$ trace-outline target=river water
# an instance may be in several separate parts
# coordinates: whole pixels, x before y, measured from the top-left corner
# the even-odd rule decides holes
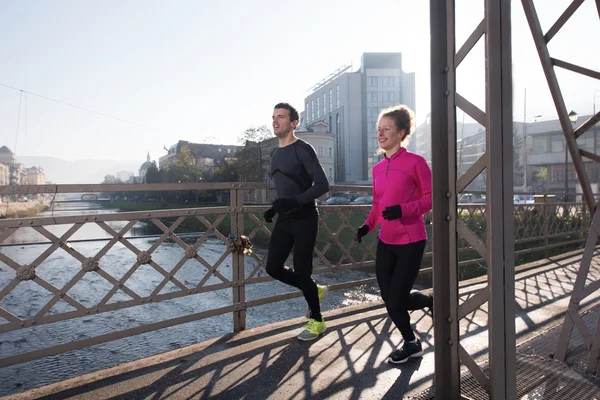
[[[233,318],[230,313],[155,331],[0,369],[0,396],[25,390],[203,341],[233,332]],[[225,306],[233,304],[231,288],[92,316],[19,330],[0,334],[0,358],[11,356],[60,344]],[[20,317],[29,317],[36,314],[54,295],[31,280],[21,283],[0,301],[0,307]],[[0,251],[20,264],[32,263],[49,245],[48,240],[32,228],[20,228],[0,246]],[[302,297],[249,309],[247,313],[247,329],[304,315],[307,305]],[[36,270],[36,274],[56,287],[63,288],[81,268],[81,263],[62,249],[57,249]],[[68,240],[71,246],[86,257],[95,256],[113,237],[96,224],[87,223]],[[113,285],[96,273],[88,273],[67,293],[85,306],[93,306],[103,298]],[[363,287],[329,292],[322,305],[324,311],[380,298],[376,286]],[[100,261],[100,267],[119,280],[135,262],[136,255],[123,245],[117,242]],[[163,279],[162,275],[149,265],[143,265],[127,280],[126,285],[140,296],[149,295]],[[163,242],[152,254],[152,259],[167,271],[173,268],[184,255],[184,250],[175,242]],[[156,240],[157,228],[140,222],[125,235],[134,246],[141,250],[149,249]],[[196,287],[208,270],[195,260],[189,260],[174,276],[187,287]],[[246,297],[248,301],[291,291],[290,287],[278,282],[268,282],[246,286]],[[342,273],[327,273],[315,275],[315,280],[322,284],[333,284],[373,277],[369,272],[347,270]],[[219,239],[208,239],[199,249],[198,254],[213,266],[225,251],[224,245]],[[94,204],[73,203],[53,212],[55,216],[114,212],[118,211],[95,208]],[[15,278],[15,270],[0,261],[0,290]],[[227,257],[217,270],[227,279],[231,279],[231,257]],[[61,300],[50,310],[49,314],[73,310],[71,306]],[[47,226],[48,231],[59,237],[69,229],[70,225]],[[254,268],[257,261],[245,256],[246,277]],[[127,220],[106,223],[117,232],[126,225]],[[118,292],[109,303],[130,299],[124,292]],[[203,233],[185,235],[184,241],[192,243]],[[169,283],[160,293],[179,290],[174,284]],[[222,282],[216,277],[212,276],[205,285]],[[265,249],[254,248],[259,255],[265,255]],[[7,322],[0,317],[0,323]]]

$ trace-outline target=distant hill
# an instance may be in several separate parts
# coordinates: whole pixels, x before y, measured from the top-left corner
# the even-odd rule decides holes
[[[113,175],[120,171],[128,171],[133,172],[137,175],[139,168],[144,160],[136,161],[110,160],[82,160],[68,161],[52,157],[23,156],[19,156],[17,161],[28,167],[36,166],[41,167],[45,170],[47,180],[59,184],[68,184],[101,183],[106,175],[112,174]]]

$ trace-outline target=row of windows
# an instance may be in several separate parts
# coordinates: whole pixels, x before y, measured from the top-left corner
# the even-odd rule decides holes
[[[384,103],[378,107],[367,107],[367,118],[370,120],[368,124],[368,133],[377,133],[376,122],[373,122],[373,119],[377,119],[381,110],[392,106],[397,103],[391,102],[387,103]]]
[[[552,174],[551,178],[551,182],[564,182],[564,170],[562,171],[553,171]],[[568,176],[569,176],[569,180],[575,180],[577,179],[577,175],[575,171],[569,171]]]
[[[372,167],[380,161],[383,157],[383,155],[375,155],[373,156],[368,158],[368,167],[367,165],[368,173],[368,179],[371,180],[372,178]]]
[[[372,149],[377,149],[379,147],[378,140],[376,136],[375,136],[373,137],[372,137],[369,144],[369,148]]]
[[[550,178],[551,182],[564,182],[565,170],[564,166],[560,165],[554,165],[550,167],[551,171]],[[567,173],[569,180],[577,180],[578,178],[575,168],[572,164],[569,163]],[[592,177],[593,173],[593,163],[585,163],[585,168],[588,176]]]
[[[317,118],[321,117],[320,116],[320,109],[319,102],[320,98],[318,97],[317,96],[316,102]]]
[[[367,87],[400,87],[400,77],[384,76],[371,76],[367,78]]]
[[[527,138],[527,152],[537,153],[560,152],[565,152],[565,140],[563,135],[554,135],[552,136],[544,136],[529,138]],[[580,148],[592,151],[594,150],[594,137],[591,135],[577,138],[577,143]],[[596,145],[600,148],[600,136],[598,136]]]
[[[374,91],[368,91],[367,94],[367,102],[379,102],[386,101],[395,104],[400,102],[400,93],[393,91],[380,92]]]
[[[538,154],[551,153],[561,153],[565,151],[565,140],[563,135],[555,135],[551,136],[538,136],[532,137],[528,136],[525,146],[528,153]],[[594,138],[592,134],[588,136],[577,138],[577,144],[579,148],[594,152]],[[463,144],[462,147],[459,143],[459,147],[469,153],[472,148],[476,152],[481,152],[485,151],[485,140],[472,143]],[[368,133],[376,133],[376,122],[369,122],[367,126]],[[597,138],[596,148],[600,148],[600,135]],[[367,113],[370,116],[375,114],[376,107]]]
[[[317,153],[319,157],[324,157],[324,146],[320,145],[317,148]],[[328,148],[328,157],[333,157],[333,149],[330,145]]]
[[[383,159],[383,155],[374,155],[368,157],[368,163],[370,169],[374,164],[375,164],[382,160]]]
[[[321,117],[321,109],[320,102],[321,98],[319,94],[316,98],[316,118],[315,115],[315,100],[311,100],[310,105],[310,109],[308,101],[305,105],[307,122],[315,121]],[[324,117],[327,113],[327,94],[325,91],[322,96],[322,114]],[[331,87],[329,90],[329,112],[333,112],[333,90]],[[339,85],[336,85],[336,109],[339,108]]]

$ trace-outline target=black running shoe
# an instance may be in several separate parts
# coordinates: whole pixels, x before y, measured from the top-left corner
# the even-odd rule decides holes
[[[423,352],[421,342],[417,339],[416,343],[405,342],[401,349],[397,350],[390,354],[388,358],[389,363],[397,364],[401,364],[406,362],[409,358],[413,358],[422,356]]]

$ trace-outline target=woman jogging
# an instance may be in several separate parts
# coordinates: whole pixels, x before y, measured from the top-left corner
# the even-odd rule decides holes
[[[401,348],[394,351],[388,358],[388,362],[397,364],[406,362],[409,358],[422,356],[423,352],[420,341],[416,338],[411,326],[409,311],[433,306],[433,296],[411,290],[419,271],[427,239],[423,215],[432,209],[432,193],[431,170],[426,161],[422,156],[409,152],[402,146],[411,134],[414,126],[414,117],[412,111],[404,104],[381,111],[378,120],[378,140],[380,151],[384,153],[384,158],[373,167],[373,203],[371,211],[363,225],[355,232],[357,241],[381,224],[376,253],[376,274],[382,297],[390,317],[402,335],[404,342]]]

